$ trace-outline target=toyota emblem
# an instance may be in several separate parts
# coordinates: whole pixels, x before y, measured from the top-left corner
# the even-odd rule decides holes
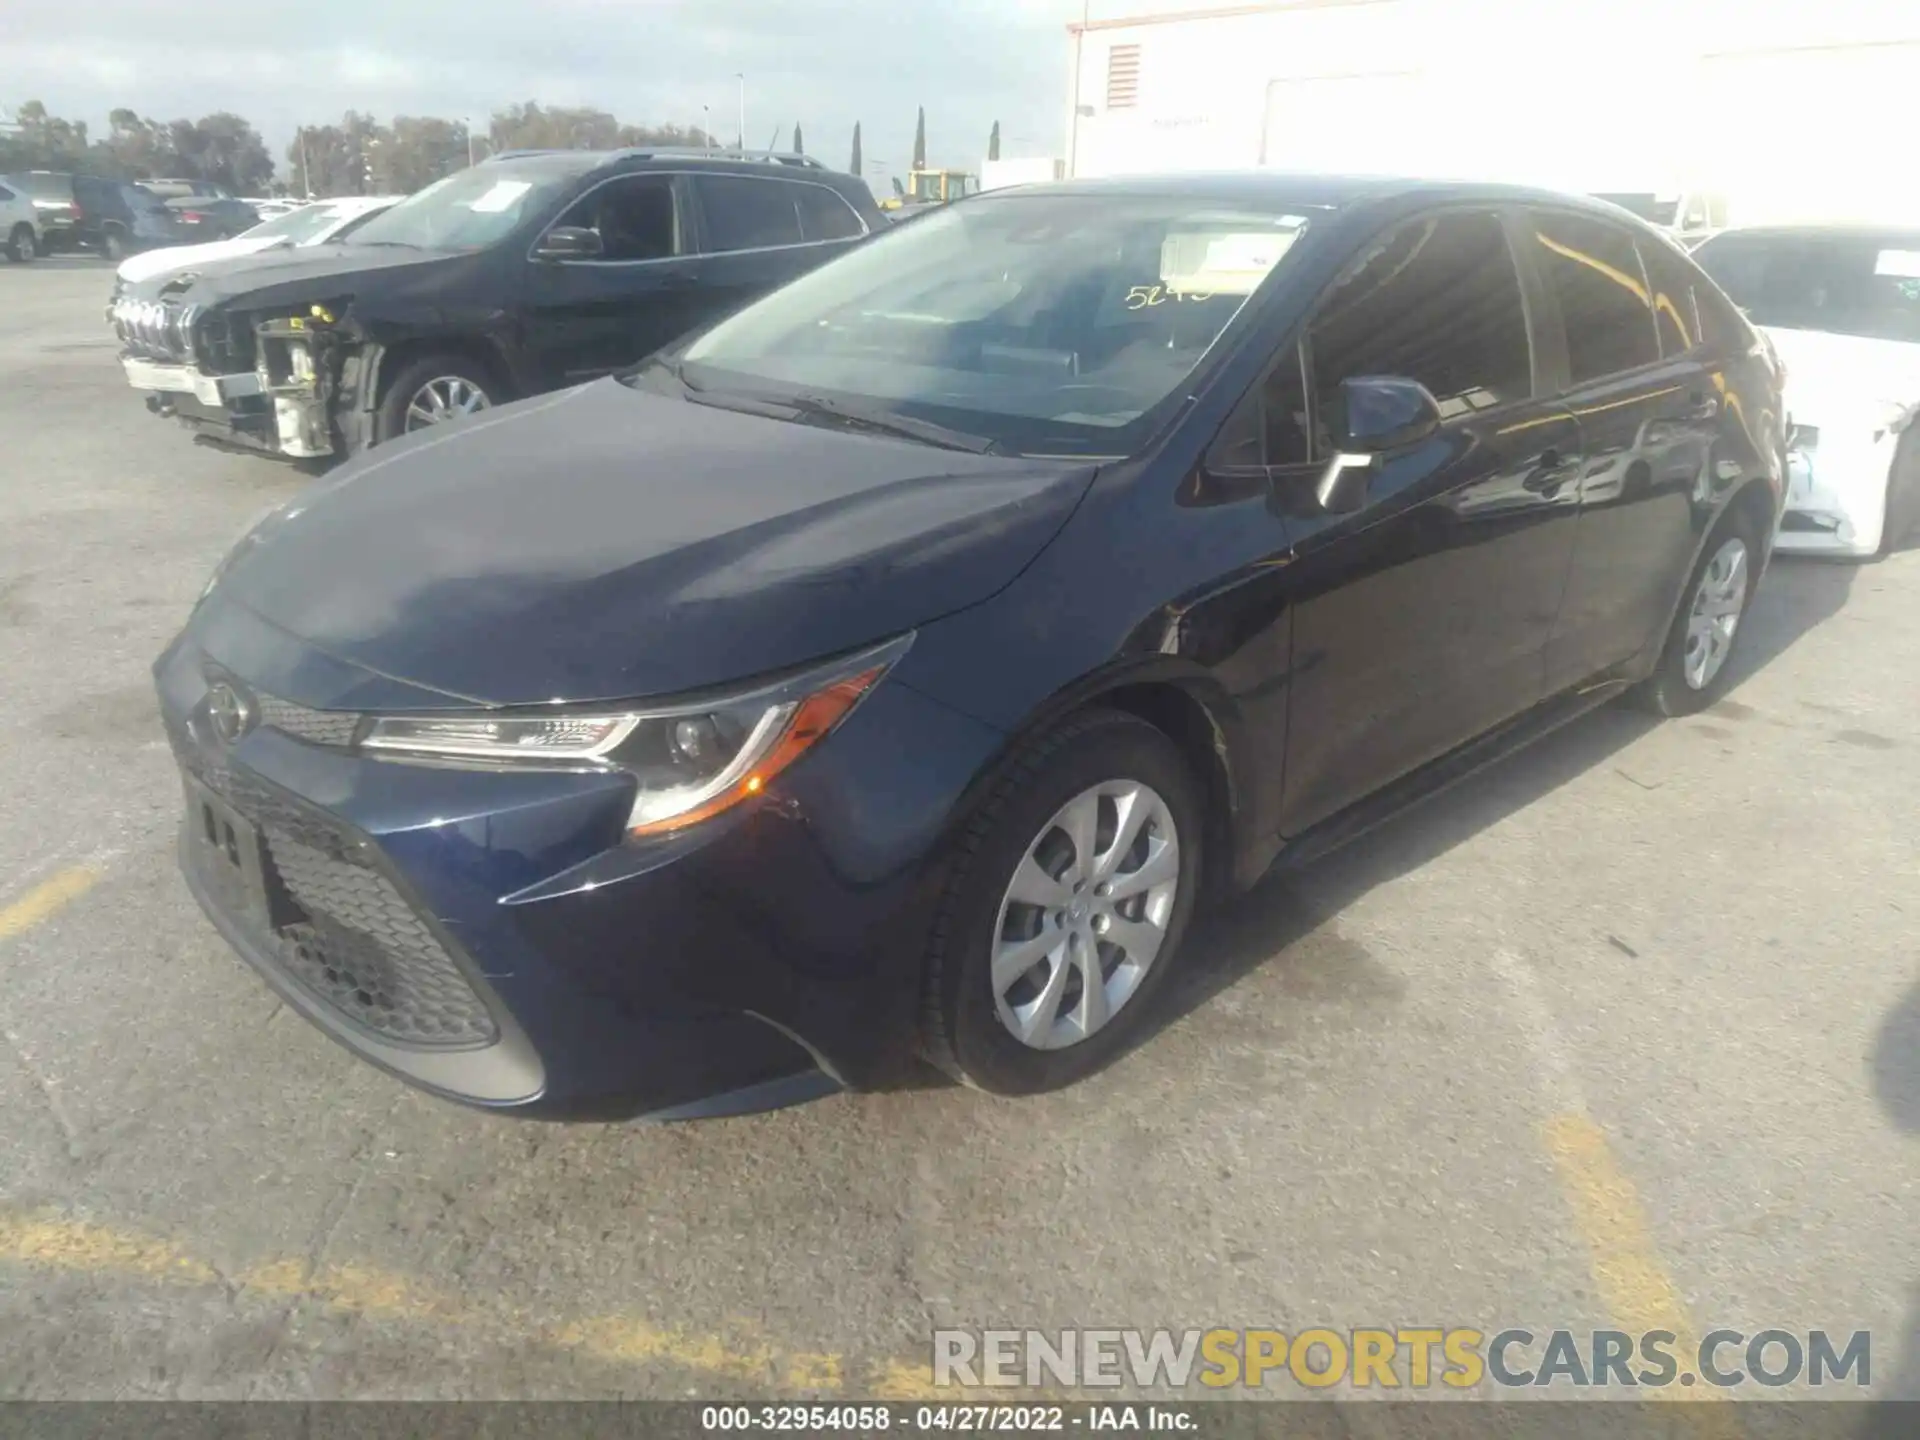
[[[254,717],[253,707],[248,699],[231,685],[224,682],[215,682],[208,691],[206,703],[210,723],[214,733],[221,742],[231,745],[250,730]]]

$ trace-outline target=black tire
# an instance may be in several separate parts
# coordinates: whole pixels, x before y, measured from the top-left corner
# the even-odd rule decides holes
[[[36,258],[37,248],[32,227],[23,221],[16,225],[10,235],[6,247],[6,252],[11,261],[18,263],[28,263]]]
[[[103,256],[111,262],[117,263],[130,255],[130,247],[124,234],[116,228],[108,228],[103,232],[100,249]]]
[[[1008,760],[966,828],[941,900],[925,965],[921,1049],[931,1063],[959,1081],[998,1095],[1024,1095],[1058,1089],[1092,1074],[1122,1053],[1152,1020],[1155,1002],[1175,968],[1200,884],[1204,827],[1200,787],[1175,744],[1159,730],[1135,716],[1093,709],[1027,742]],[[1035,1049],[1015,1037],[1000,1018],[991,982],[991,963],[1003,898],[1029,848],[1066,803],[1097,784],[1128,779],[1149,785],[1166,803],[1180,845],[1178,883],[1161,946],[1130,997],[1091,1036],[1059,1049]]]
[[[380,403],[375,413],[373,443],[377,445],[407,434],[407,412],[412,399],[421,388],[434,380],[447,377],[460,379],[478,388],[490,406],[505,401],[504,390],[491,368],[471,357],[457,352],[437,352],[423,355],[404,364],[385,379]]]
[[[1890,469],[1882,536],[1875,558],[1884,559],[1899,549],[1920,523],[1920,429],[1911,424],[1902,436]]]
[[[1712,531],[1688,580],[1683,597],[1654,674],[1635,691],[1636,698],[1646,708],[1663,717],[1677,717],[1695,713],[1717,702],[1731,685],[1735,667],[1733,661],[1744,633],[1762,557],[1762,538],[1745,506],[1727,512]],[[1698,689],[1688,682],[1686,673],[1689,623],[1702,593],[1702,581],[1722,549],[1734,538],[1744,542],[1747,552],[1745,590],[1730,646],[1717,671]]]

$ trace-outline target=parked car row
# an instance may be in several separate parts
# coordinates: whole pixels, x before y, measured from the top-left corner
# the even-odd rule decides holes
[[[63,251],[91,250],[116,261],[148,249],[223,240],[251,228],[260,220],[254,210],[221,187],[200,181],[121,182],[93,176],[43,170],[0,177],[0,214],[8,257],[18,262]]]
[[[132,383],[281,455],[387,447],[303,491],[232,550],[154,673],[185,796],[182,870],[210,920],[294,1010],[361,1057],[432,1093],[519,1115],[736,1113],[883,1082],[917,1054],[983,1090],[1019,1095],[1076,1081],[1139,1040],[1180,971],[1188,922],[1214,897],[1313,856],[1607,699],[1632,692],[1665,716],[1699,710],[1721,695],[1788,501],[1786,379],[1774,347],[1670,237],[1598,201],[1506,187],[1258,175],[1126,179],[1000,190],[885,227],[859,182],[798,164],[579,154],[499,159],[397,205],[337,245],[223,261],[131,291],[121,321]]]

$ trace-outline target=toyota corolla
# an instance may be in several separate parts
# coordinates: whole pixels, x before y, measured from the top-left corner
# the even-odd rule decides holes
[[[1258,176],[1074,183],[984,195],[882,235],[624,375],[494,411],[380,448],[268,516],[226,559],[155,674],[185,789],[181,857],[188,884],[220,932],[300,1014],[359,1055],[438,1095],[510,1112],[558,1117],[727,1114],[880,1083],[924,1059],[986,1090],[1017,1095],[1071,1083],[1148,1035],[1195,915],[1276,865],[1303,862],[1475,767],[1629,690],[1668,715],[1705,706],[1737,679],[1736,640],[1779,522],[1784,444],[1778,372],[1767,346],[1679,248],[1619,209],[1511,188]]]

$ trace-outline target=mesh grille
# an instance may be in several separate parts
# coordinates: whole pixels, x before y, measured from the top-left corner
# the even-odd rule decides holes
[[[295,738],[317,745],[344,748],[350,746],[361,716],[352,712],[324,711],[314,710],[262,694],[258,698],[261,724]]]
[[[223,755],[193,744],[169,718],[169,735],[181,764],[256,827],[266,845],[268,886],[282,893],[280,908],[298,911],[296,922],[284,924],[272,937],[272,951],[284,972],[315,996],[362,1027],[391,1041],[430,1047],[471,1047],[495,1041],[499,1031],[485,1004],[430,927],[372,861],[369,842],[225,760]]]
[[[469,1045],[490,1042],[498,1034],[489,1013],[426,925],[384,876],[283,834],[268,831],[267,844],[280,878],[312,923],[288,927],[281,957],[295,978],[357,1022],[389,1038],[425,1045]]]

